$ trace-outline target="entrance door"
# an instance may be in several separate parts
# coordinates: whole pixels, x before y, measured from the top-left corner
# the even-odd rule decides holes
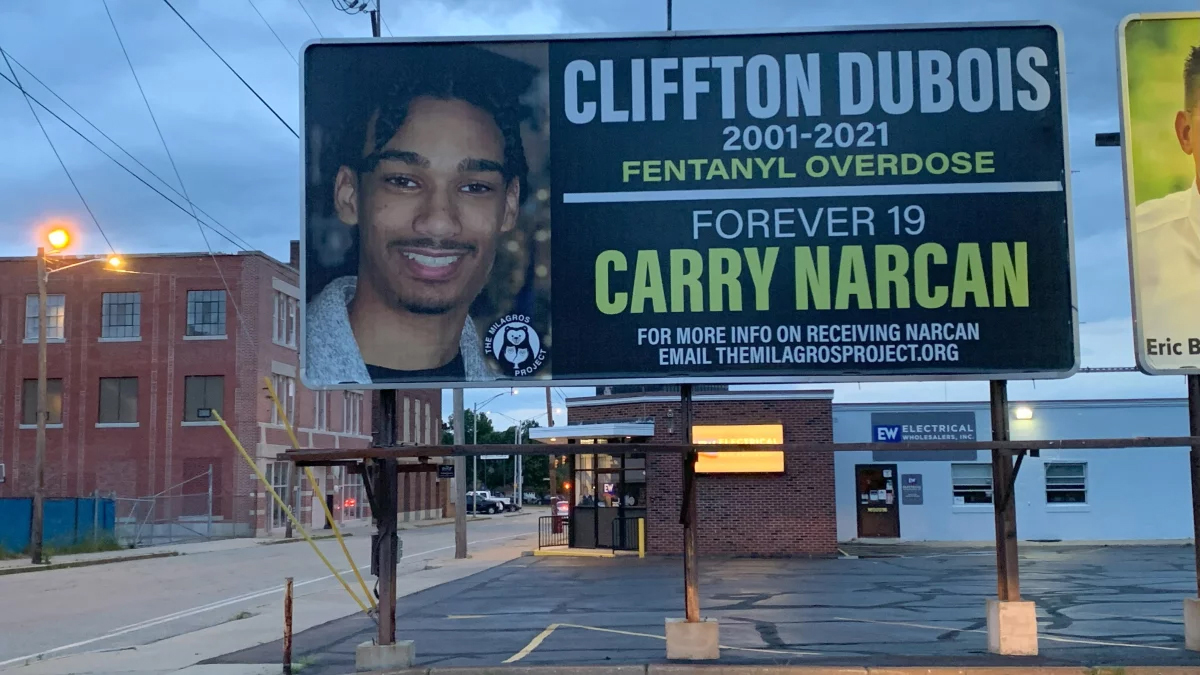
[[[856,465],[856,472],[858,531],[858,538],[899,538],[900,532],[897,466],[893,465]]]

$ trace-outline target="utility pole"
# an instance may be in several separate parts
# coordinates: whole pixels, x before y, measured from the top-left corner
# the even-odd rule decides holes
[[[455,474],[454,485],[456,498],[455,521],[455,559],[463,559],[467,557],[466,506],[466,458],[462,456],[455,456],[453,461]],[[461,388],[453,389],[453,437],[455,445],[460,446],[464,444],[465,427],[464,412],[464,393]]]
[[[35,485],[30,538],[31,560],[33,564],[43,564],[44,504],[44,472],[46,445],[47,397],[47,337],[46,326],[47,304],[47,277],[45,247],[39,247],[37,251],[38,323],[38,359],[37,406],[35,461]]]
[[[381,31],[380,27],[381,23],[380,16],[380,5],[382,0],[376,0],[375,5],[375,9],[369,11],[369,15],[371,23],[372,33],[373,37],[377,38],[381,37]]]

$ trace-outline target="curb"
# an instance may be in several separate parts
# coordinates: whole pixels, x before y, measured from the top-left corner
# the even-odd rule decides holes
[[[281,539],[275,539],[256,542],[260,545],[266,546],[302,542],[306,540],[303,538],[293,538],[289,539],[285,538]],[[335,539],[337,535],[329,534],[328,535],[312,536],[311,539],[317,541]],[[353,537],[353,533],[343,533],[342,538]]]
[[[25,573],[101,565],[115,563],[136,561],[178,556],[182,555],[177,551],[169,551],[121,557],[113,557],[91,560],[74,561],[63,563],[54,563],[47,565],[19,567],[0,569],[0,576]]]
[[[1026,665],[969,665],[963,668],[943,667],[902,667],[898,668],[826,665],[694,665],[671,663],[666,664],[618,665],[483,665],[479,667],[452,667],[412,668],[372,671],[371,675],[680,675],[695,673],[717,675],[1199,675],[1200,668],[1195,665],[1134,665],[1130,668],[1119,665],[1098,665],[1092,668],[1079,665]]]

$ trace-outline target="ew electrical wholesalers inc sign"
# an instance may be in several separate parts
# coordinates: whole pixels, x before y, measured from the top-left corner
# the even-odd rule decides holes
[[[738,35],[664,35],[501,41],[402,43],[320,42],[305,50],[306,176],[304,378],[313,386],[486,386],[495,380],[548,379],[567,382],[700,381],[759,382],[839,379],[1051,377],[1073,373],[1077,355],[1061,41],[1053,26],[1019,24]]]

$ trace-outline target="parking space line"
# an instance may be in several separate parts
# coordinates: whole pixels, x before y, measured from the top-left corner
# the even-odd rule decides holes
[[[524,648],[501,663],[509,664],[520,660],[532,653],[539,646],[558,628],[572,628],[630,636],[652,638],[665,641],[665,636],[618,629],[607,628],[565,623],[555,623],[550,625],[535,637]],[[819,656],[820,652],[811,652],[792,650],[778,650],[719,645],[719,649],[794,656]]]
[[[531,640],[527,645],[515,654],[502,662],[505,664],[516,662],[524,658],[534,651],[543,641],[560,626],[552,623]]]
[[[1047,634],[1039,632],[1038,639],[1056,642],[1114,647],[1123,647],[1170,651],[1180,651],[1179,647],[1169,647],[1079,638],[1072,638]],[[942,632],[969,632],[986,634],[987,630],[979,629],[961,629],[905,622],[835,617],[834,620],[920,628]]]

